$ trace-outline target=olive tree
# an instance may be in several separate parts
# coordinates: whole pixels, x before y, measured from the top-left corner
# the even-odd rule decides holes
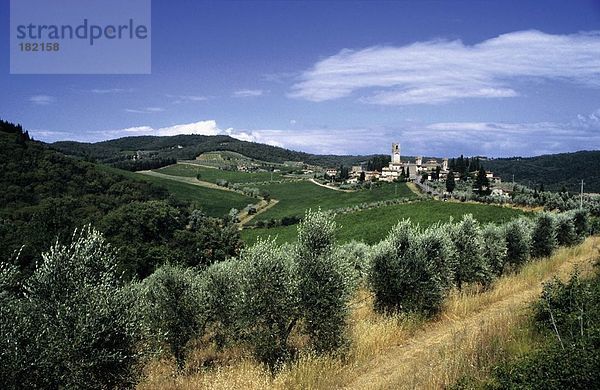
[[[565,212],[567,213],[558,214],[556,217],[556,230],[557,244],[561,246],[570,246],[576,244],[579,240],[575,226],[575,220],[574,222],[575,214],[572,212]]]
[[[187,345],[192,338],[202,333],[204,309],[201,304],[201,292],[198,286],[196,274],[193,270],[171,265],[163,265],[141,283],[139,296],[144,320],[150,335],[153,340],[167,345],[175,358],[178,368],[184,368]]]
[[[520,267],[529,260],[531,247],[531,229],[529,221],[528,221],[523,218],[519,218],[504,225],[504,231],[507,247],[506,263],[513,267]]]
[[[487,224],[482,228],[483,250],[483,254],[484,258],[488,264],[493,275],[497,277],[502,275],[507,259],[507,255],[508,251],[505,233],[505,229],[493,224]]]
[[[557,244],[556,229],[555,219],[552,214],[545,212],[540,214],[536,220],[532,231],[531,252],[531,256],[537,258],[550,256],[556,248]]]
[[[3,385],[9,388],[122,388],[132,386],[136,379],[136,365],[140,356],[138,350],[139,331],[138,322],[132,309],[133,298],[124,287],[118,271],[115,253],[99,232],[89,226],[74,233],[71,243],[66,245],[57,243],[41,256],[43,261],[23,284],[23,293],[6,297],[0,310],[0,341],[2,352],[1,377]]]
[[[464,283],[471,283],[473,282],[488,285],[491,281],[491,273],[490,268],[484,258],[483,244],[483,240],[480,226],[477,220],[475,220],[471,214],[463,215],[462,220],[450,230],[451,239],[454,245],[454,252],[455,256],[454,267],[454,279],[457,286],[460,290]]]
[[[313,349],[317,352],[328,352],[336,350],[345,343],[345,329],[347,313],[347,303],[350,291],[345,266],[341,258],[334,253],[334,238],[336,227],[332,217],[321,211],[313,212],[309,210],[298,227],[298,241],[294,252],[298,271],[298,283],[300,306],[305,328],[310,338]]]
[[[277,246],[273,240],[260,240],[253,246],[242,252],[240,261],[247,263],[244,267],[243,296],[244,301],[241,309],[242,313],[243,328],[247,338],[253,347],[255,356],[261,361],[273,366],[289,357],[291,352],[288,343],[288,338],[298,320],[299,313],[298,304],[298,281],[296,268],[291,254],[282,248]]]
[[[401,299],[407,292],[402,280],[405,276],[402,261],[413,254],[411,251],[411,244],[415,239],[417,233],[414,227],[409,220],[403,220],[393,227],[386,239],[375,246],[373,250],[371,269],[369,280],[374,294],[374,303],[376,310],[383,312],[400,310],[402,305]]]

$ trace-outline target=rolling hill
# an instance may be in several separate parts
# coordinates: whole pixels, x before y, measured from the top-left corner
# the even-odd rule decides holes
[[[543,185],[545,190],[559,191],[564,187],[571,192],[579,192],[581,180],[585,180],[585,192],[600,193],[600,151],[580,151],[573,153],[564,153],[525,158],[518,157],[493,159],[482,161],[485,168],[492,171],[506,182],[512,181],[513,173],[515,181],[523,185],[538,186]]]
[[[145,136],[127,137],[94,143],[86,143],[71,141],[63,141],[52,143],[51,147],[66,154],[106,163],[113,163],[124,160],[139,150],[158,158],[174,158],[180,160],[190,160],[202,153],[213,151],[229,151],[239,153],[250,158],[275,163],[283,163],[287,161],[303,162],[307,164],[323,166],[335,166],[344,165],[349,166],[367,160],[374,156],[356,156],[316,155],[282,148],[264,144],[243,141],[224,135],[211,136],[197,135],[178,135],[174,136]]]

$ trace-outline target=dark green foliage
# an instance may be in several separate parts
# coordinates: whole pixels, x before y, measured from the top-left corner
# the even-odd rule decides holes
[[[556,230],[557,244],[560,246],[570,246],[575,244],[580,240],[575,229],[574,216],[574,212],[567,212],[569,213],[558,214],[556,217]]]
[[[159,343],[164,343],[168,346],[180,369],[184,367],[188,343],[194,337],[202,333],[205,311],[201,305],[202,299],[202,293],[199,287],[197,274],[191,270],[179,266],[163,265],[141,283],[137,288],[140,299],[139,303],[146,327],[149,331],[149,336]]]
[[[478,221],[473,218],[471,214],[466,214],[458,224],[451,229],[451,238],[454,245],[455,260],[454,263],[454,279],[457,286],[460,289],[464,283],[479,283],[487,286],[491,281],[491,270],[484,256],[483,243],[481,231]]]
[[[403,274],[401,262],[405,258],[411,255],[410,248],[411,242],[415,240],[416,232],[410,220],[403,220],[396,225],[390,232],[387,238],[379,244],[373,249],[372,266],[370,277],[370,284],[375,295],[374,306],[379,311],[392,311],[400,309],[401,301],[406,293],[403,288],[402,281]]]
[[[314,212],[308,211],[298,228],[298,241],[295,251],[295,255],[298,272],[298,283],[300,306],[305,327],[315,352],[328,352],[336,350],[344,344],[346,339],[344,332],[346,322],[347,308],[346,304],[349,297],[349,285],[339,257],[334,255],[334,237],[336,228],[333,218],[322,212]]]
[[[479,195],[482,196],[487,195],[490,193],[489,186],[490,186],[489,179],[487,178],[485,169],[482,167],[480,168],[479,168],[475,182],[475,186]]]
[[[494,276],[499,276],[503,273],[507,260],[507,244],[505,234],[505,230],[501,227],[492,224],[488,224],[482,229],[483,249],[483,256]]]
[[[581,241],[590,234],[590,221],[589,212],[584,209],[578,209],[573,211],[573,219],[575,230],[579,240]]]
[[[212,151],[227,151],[236,152],[254,159],[279,163],[283,163],[287,161],[299,161],[309,164],[323,166],[351,166],[367,160],[372,157],[383,157],[389,160],[389,156],[351,156],[317,155],[285,149],[278,147],[239,140],[225,135],[210,136],[198,135],[178,135],[174,136],[147,136],[127,137],[95,143],[85,143],[70,141],[57,142],[50,145],[63,153],[107,163],[114,163],[127,160],[131,152],[142,151],[154,158],[193,159],[201,153]]]
[[[521,218],[506,224],[504,228],[507,247],[507,264],[513,267],[519,267],[529,260],[531,248],[531,230],[529,221]]]
[[[24,139],[24,143],[15,143],[14,134],[23,133],[21,128],[1,121],[0,133],[0,258],[9,259],[15,251],[20,251],[20,256],[14,260],[24,277],[32,272],[36,261],[40,261],[40,253],[51,245],[56,239],[66,240],[75,228],[90,222],[101,229],[108,241],[121,249],[117,255],[121,270],[126,272],[127,277],[135,276],[144,277],[150,274],[156,266],[169,261],[204,266],[237,254],[240,248],[239,233],[231,226],[219,220],[209,219],[204,220],[202,226],[193,230],[186,227],[188,205],[170,198],[167,190],[150,183],[123,176],[115,170],[70,158],[50,149],[41,143]]]
[[[133,386],[136,378],[136,365],[139,357],[137,342],[139,333],[138,322],[133,313],[133,297],[122,286],[114,253],[97,231],[87,228],[75,234],[70,245],[66,246],[57,243],[43,257],[43,262],[24,283],[23,294],[4,294],[0,311],[0,379],[5,388],[121,388]],[[7,268],[0,270],[4,276],[0,278],[6,280]]]
[[[554,216],[548,213],[543,213],[538,216],[535,222],[532,233],[531,252],[531,256],[535,258],[550,256],[557,247],[556,228],[556,224]]]
[[[202,305],[205,311],[206,325],[206,332],[210,340],[214,341],[218,348],[223,348],[229,343],[240,339],[241,335],[241,324],[242,286],[244,275],[243,264],[238,261],[232,260],[216,263],[207,268],[201,275],[200,282],[201,288],[204,292]]]
[[[374,249],[370,279],[371,286],[375,294],[375,306],[378,311],[387,312],[393,311],[416,312],[427,315],[434,315],[440,310],[446,291],[452,284],[452,247],[446,235],[442,233],[442,227],[435,226],[420,234],[412,225],[409,220],[404,220],[394,227],[387,238]]]
[[[289,358],[292,352],[288,344],[288,338],[298,319],[299,313],[298,308],[297,273],[290,253],[277,246],[273,241],[259,241],[252,247],[242,253],[241,261],[245,262],[244,267],[245,271],[244,276],[243,289],[245,298],[242,313],[243,329],[254,350],[254,354],[260,361],[268,364],[273,367]]]
[[[111,165],[117,168],[129,171],[133,171],[150,170],[156,169],[178,163],[175,158],[143,158],[135,160],[131,159],[117,162]]]
[[[572,192],[579,192],[581,179],[584,179],[586,192],[600,193],[600,176],[589,173],[600,171],[600,151],[580,151],[573,153],[565,153],[525,158],[520,157],[491,159],[485,161],[485,167],[506,181],[512,180],[513,173],[516,182],[524,184],[536,182],[542,184],[547,191],[560,191],[563,187]]]
[[[576,272],[567,283],[555,280],[545,285],[541,298],[534,307],[534,315],[538,331],[548,340],[540,349],[510,364],[498,368],[495,373],[496,379],[493,388],[530,389],[588,389],[597,388],[600,380],[600,277],[596,276],[590,281],[582,280]]]
[[[456,185],[454,177],[454,172],[450,171],[448,174],[446,181],[446,191],[450,193],[452,193],[454,190],[456,186]]]

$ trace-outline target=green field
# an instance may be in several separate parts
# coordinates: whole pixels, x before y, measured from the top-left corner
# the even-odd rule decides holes
[[[196,177],[200,174],[200,180],[216,183],[220,179],[226,180],[231,183],[240,183],[263,182],[274,180],[278,181],[284,179],[281,172],[246,172],[230,171],[213,168],[209,168],[200,166],[194,166],[190,164],[175,164],[163,168],[157,169],[154,171],[164,174],[176,176],[191,177]]]
[[[482,223],[501,223],[525,214],[524,212],[516,209],[480,204],[433,201],[425,201],[406,204],[388,206],[339,215],[335,217],[338,227],[337,238],[339,242],[345,242],[353,240],[363,241],[370,244],[378,242],[387,235],[390,229],[401,219],[408,218],[424,227],[429,226],[439,221],[446,222],[452,217],[456,220],[461,219],[464,214],[471,214]],[[279,243],[290,242],[296,240],[297,225],[292,226],[280,227],[268,229],[243,229],[242,237],[246,243],[250,244],[255,242],[258,237],[276,236]]]
[[[177,199],[190,202],[197,208],[201,208],[207,215],[221,217],[227,214],[231,208],[236,208],[239,210],[250,204],[254,204],[257,200],[253,198],[245,196],[235,192],[218,190],[172,180],[126,171],[104,166],[102,168],[125,176],[153,183],[164,187]]]
[[[363,190],[347,193],[324,188],[307,181],[284,183],[271,183],[257,186],[258,188],[269,193],[272,198],[279,200],[277,205],[256,217],[255,220],[278,219],[288,216],[302,216],[307,209],[315,209],[320,208],[324,210],[333,209],[354,205],[366,202],[372,202],[397,198],[413,198],[417,196],[403,183],[381,183],[381,185],[370,190]]]

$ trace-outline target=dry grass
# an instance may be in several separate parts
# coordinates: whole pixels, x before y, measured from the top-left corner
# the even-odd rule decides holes
[[[550,258],[528,264],[518,273],[506,276],[497,281],[491,290],[480,292],[475,288],[461,292],[453,292],[449,297],[439,318],[428,322],[413,316],[381,316],[372,310],[372,297],[363,289],[359,291],[352,306],[348,336],[353,341],[345,356],[304,356],[284,367],[273,377],[267,369],[248,358],[242,351],[230,351],[228,356],[215,359],[226,363],[213,369],[203,369],[199,363],[194,363],[184,373],[176,375],[173,362],[155,361],[146,367],[146,376],[139,389],[310,389],[355,388],[360,389],[415,388],[438,389],[454,383],[463,376],[468,375],[476,378],[484,374],[488,368],[507,356],[527,350],[529,334],[521,330],[528,319],[528,305],[540,295],[542,282],[556,275],[565,279],[576,266],[584,274],[592,272],[592,260],[597,258],[600,237],[590,237],[582,244],[572,248],[563,248]],[[207,352],[196,351],[199,357]],[[206,361],[203,356],[195,362]]]

